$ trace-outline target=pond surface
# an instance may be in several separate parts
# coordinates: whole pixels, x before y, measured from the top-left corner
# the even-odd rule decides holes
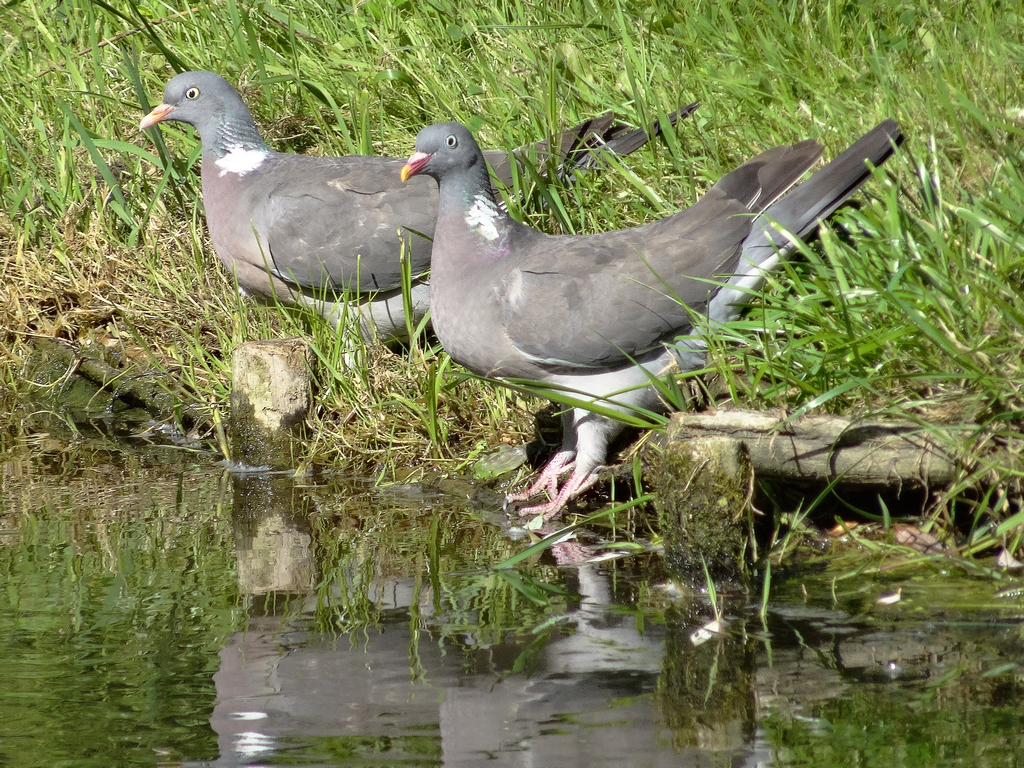
[[[488,568],[523,549],[489,496],[461,484],[375,488],[367,482],[232,478],[208,455],[136,443],[36,438],[27,443],[0,438],[0,664],[0,765],[7,766],[818,766],[1024,766],[1024,588],[1019,579],[974,577],[940,569],[825,583],[806,574],[775,580],[764,622],[757,597],[725,596],[726,632],[695,645],[692,634],[713,617],[706,599],[669,599],[658,557],[649,553],[602,563],[559,566],[549,552],[507,572]],[[898,587],[903,599],[888,606],[875,601]]]

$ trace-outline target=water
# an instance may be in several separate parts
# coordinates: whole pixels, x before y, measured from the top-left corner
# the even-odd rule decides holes
[[[545,555],[505,573],[486,567],[522,550],[487,497],[469,502],[465,487],[375,489],[367,483],[334,481],[297,485],[281,478],[231,479],[205,454],[98,440],[36,439],[31,445],[4,445],[0,486],[0,663],[0,765],[7,766],[440,766],[951,766],[1024,765],[1024,666],[1019,579],[994,580],[941,569],[878,574],[833,584],[804,574],[777,580],[764,624],[750,598],[725,597],[726,633],[695,646],[690,635],[713,617],[706,600],[672,600],[659,588],[664,580],[656,555],[566,568]],[[889,606],[874,601],[900,587],[902,600]]]

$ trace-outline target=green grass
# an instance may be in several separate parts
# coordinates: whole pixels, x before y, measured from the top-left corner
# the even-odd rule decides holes
[[[821,139],[831,157],[884,117],[898,119],[908,142],[858,198],[863,206],[775,276],[749,313],[714,342],[710,363],[742,406],[894,414],[958,427],[957,448],[977,465],[934,509],[943,516],[965,499],[1005,520],[1020,510],[1024,305],[1020,293],[1024,266],[1022,146],[1024,19],[1017,3],[824,2],[568,2],[551,4],[416,2],[284,2],[183,4],[21,0],[0,9],[0,383],[19,394],[26,339],[39,335],[113,347],[145,367],[177,371],[181,402],[226,410],[229,350],[245,339],[301,333],[317,350],[321,388],[312,460],[391,478],[430,466],[458,472],[495,444],[528,439],[537,403],[469,377],[425,340],[405,353],[361,349],[347,366],[353,342],[305,312],[260,309],[241,301],[212,253],[199,204],[198,139],[178,123],[144,137],[136,126],[177,68],[213,69],[238,85],[270,144],[287,152],[409,154],[420,126],[453,118],[469,124],[487,147],[510,147],[541,138],[558,127],[608,109],[640,125],[695,99],[703,103],[696,116],[620,166],[586,176],[570,187],[527,181],[520,215],[545,231],[595,232],[640,223],[685,207],[725,172],[765,147],[811,137]],[[1020,525],[999,535],[1019,544]]]

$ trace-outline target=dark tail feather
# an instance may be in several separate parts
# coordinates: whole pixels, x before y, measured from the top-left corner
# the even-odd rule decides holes
[[[894,120],[885,120],[780,200],[765,211],[764,216],[744,245],[744,256],[758,265],[778,248],[784,248],[788,241],[786,236],[771,226],[772,221],[800,237],[804,237],[816,228],[819,222],[834,213],[871,175],[867,162],[876,167],[886,161],[903,141],[903,135]]]
[[[615,121],[611,111],[584,121],[577,125],[562,132],[557,141],[559,164],[559,176],[569,176],[573,170],[585,172],[597,166],[600,156],[609,152],[621,156],[628,155],[646,144],[652,136],[658,136],[663,130],[661,121],[655,121],[650,133],[643,129],[635,129]],[[511,160],[513,155],[517,157],[533,155],[539,168],[543,166],[550,151],[550,142],[542,141],[515,150],[510,154],[499,152],[485,152],[493,176],[507,186],[512,186]],[[699,106],[699,102],[694,102],[669,115],[667,119],[673,127],[679,120],[690,116]]]
[[[773,227],[771,222],[777,222],[783,229],[802,237],[814,230],[818,223],[836,211],[871,175],[867,162],[877,167],[892,155],[904,138],[895,121],[887,119],[776,203],[769,205],[744,242],[736,271],[708,305],[708,317],[715,322],[724,322],[738,316],[741,305],[746,303],[750,293],[763,283],[765,270],[771,269],[777,256],[791,250],[788,237]]]
[[[625,156],[644,146],[652,137],[660,135],[664,129],[661,121],[655,121],[649,134],[644,128],[631,129],[621,124],[615,124],[603,135],[592,133],[578,146],[563,155],[563,171],[577,170],[586,171],[596,166],[601,155],[606,152],[621,156]],[[669,127],[673,126],[680,120],[691,116],[699,106],[699,102],[694,102],[667,116]]]

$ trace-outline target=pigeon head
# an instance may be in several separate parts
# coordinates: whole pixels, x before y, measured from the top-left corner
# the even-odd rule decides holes
[[[440,183],[445,176],[467,174],[486,177],[486,165],[483,155],[469,130],[459,123],[449,122],[432,125],[422,129],[417,135],[416,144],[416,151],[408,160],[401,172],[403,182],[415,175],[425,174],[434,178]]]
[[[165,121],[176,121],[192,125],[199,133],[205,149],[219,156],[234,148],[267,151],[267,147],[259,134],[251,114],[237,91],[222,76],[206,71],[179,73],[166,84],[162,102],[144,117],[140,124],[140,131]]]

